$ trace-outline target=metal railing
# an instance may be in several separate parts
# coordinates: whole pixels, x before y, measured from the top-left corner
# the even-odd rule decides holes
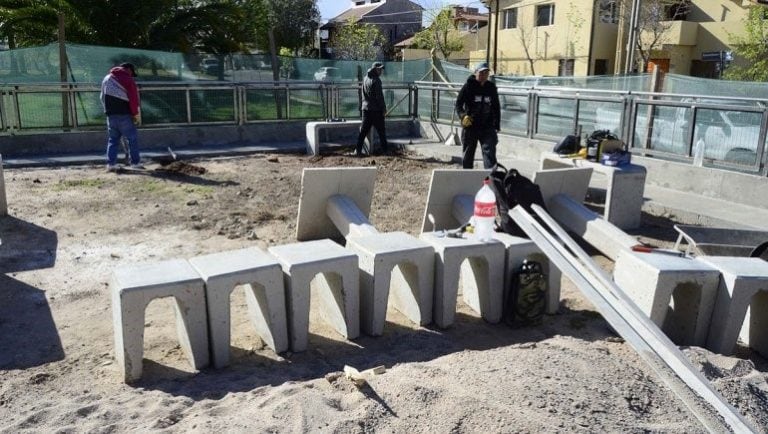
[[[768,129],[768,101],[754,98],[733,98],[692,95],[550,87],[511,87],[499,85],[498,90],[502,108],[501,125],[502,133],[529,138],[556,141],[569,134],[584,135],[594,130],[607,129],[618,135],[628,146],[631,152],[648,157],[672,160],[698,165],[766,175],[766,136]],[[443,123],[454,122],[453,107],[461,83],[415,82],[419,92],[419,117]]]
[[[766,175],[766,136],[768,129],[768,101],[751,98],[736,98],[556,87],[517,87],[500,84],[498,88],[502,107],[501,128],[504,133],[533,139],[558,140],[568,134],[582,134],[601,129],[611,130],[625,141],[633,153],[705,166]],[[263,83],[153,83],[140,83],[144,126],[148,128],[185,125],[241,125],[249,123],[360,117],[360,83],[275,82]],[[0,85],[0,134],[92,129],[103,128],[105,120],[99,99],[99,86],[95,84],[47,84]],[[456,123],[454,105],[461,83],[426,82],[418,81],[414,83],[384,83],[384,90],[390,117],[419,118],[442,123]]]
[[[140,84],[142,118],[144,127],[160,127],[190,125],[242,125],[248,123],[308,119],[359,118],[360,87],[358,83],[280,82],[268,83],[192,83],[188,84],[151,82]],[[99,97],[100,87],[96,84],[35,83],[31,84],[0,85],[0,134],[13,134],[32,132],[89,130],[103,127],[105,119]],[[384,90],[391,117],[414,117],[414,88],[407,84],[384,84]]]

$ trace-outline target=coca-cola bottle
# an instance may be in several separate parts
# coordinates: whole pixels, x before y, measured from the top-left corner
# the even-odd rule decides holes
[[[485,179],[482,187],[476,194],[474,202],[474,211],[473,216],[475,237],[479,240],[485,242],[489,241],[493,238],[496,208],[496,198],[494,193],[489,186],[491,179]]]

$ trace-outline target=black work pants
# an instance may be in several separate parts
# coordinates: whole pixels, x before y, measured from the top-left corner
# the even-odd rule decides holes
[[[474,161],[475,153],[478,141],[480,142],[484,166],[485,169],[490,169],[497,163],[496,156],[496,146],[498,142],[498,136],[496,131],[493,127],[470,128],[462,129],[463,168],[471,170],[474,166]]]
[[[378,110],[362,110],[362,123],[356,145],[356,152],[360,155],[365,139],[369,133],[372,126],[375,127],[382,148],[384,152],[388,152],[388,146],[385,128],[385,115],[384,111]],[[371,143],[371,148],[373,147],[373,143]],[[368,151],[374,151],[372,149]]]

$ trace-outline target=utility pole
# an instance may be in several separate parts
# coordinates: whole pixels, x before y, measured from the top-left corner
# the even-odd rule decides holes
[[[69,127],[69,101],[67,87],[67,64],[68,62],[66,53],[65,36],[65,21],[63,13],[58,13],[58,42],[59,54],[60,76],[60,81],[62,84],[62,92],[61,96],[62,104],[62,125],[65,129]]]
[[[636,43],[637,45],[639,15],[641,0],[632,0],[632,8],[630,20],[629,35],[627,45],[627,51],[625,69],[625,74],[631,73],[634,65],[635,49]]]

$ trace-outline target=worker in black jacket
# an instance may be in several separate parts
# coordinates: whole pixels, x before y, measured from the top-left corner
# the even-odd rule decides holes
[[[386,105],[383,92],[382,83],[380,77],[384,70],[384,64],[380,62],[375,62],[367,72],[362,88],[362,101],[361,105],[362,117],[362,123],[356,145],[356,150],[355,155],[359,157],[362,156],[362,151],[363,143],[372,126],[376,128],[384,154],[388,152],[388,146],[385,128],[385,121]]]
[[[496,146],[498,142],[498,133],[500,129],[500,104],[497,89],[494,83],[488,80],[490,71],[487,63],[483,62],[477,65],[474,71],[474,75],[470,76],[460,91],[456,103],[456,110],[462,125],[463,168],[472,169],[474,164],[474,159],[477,142],[480,141],[483,158],[484,168],[490,170],[496,163]]]

